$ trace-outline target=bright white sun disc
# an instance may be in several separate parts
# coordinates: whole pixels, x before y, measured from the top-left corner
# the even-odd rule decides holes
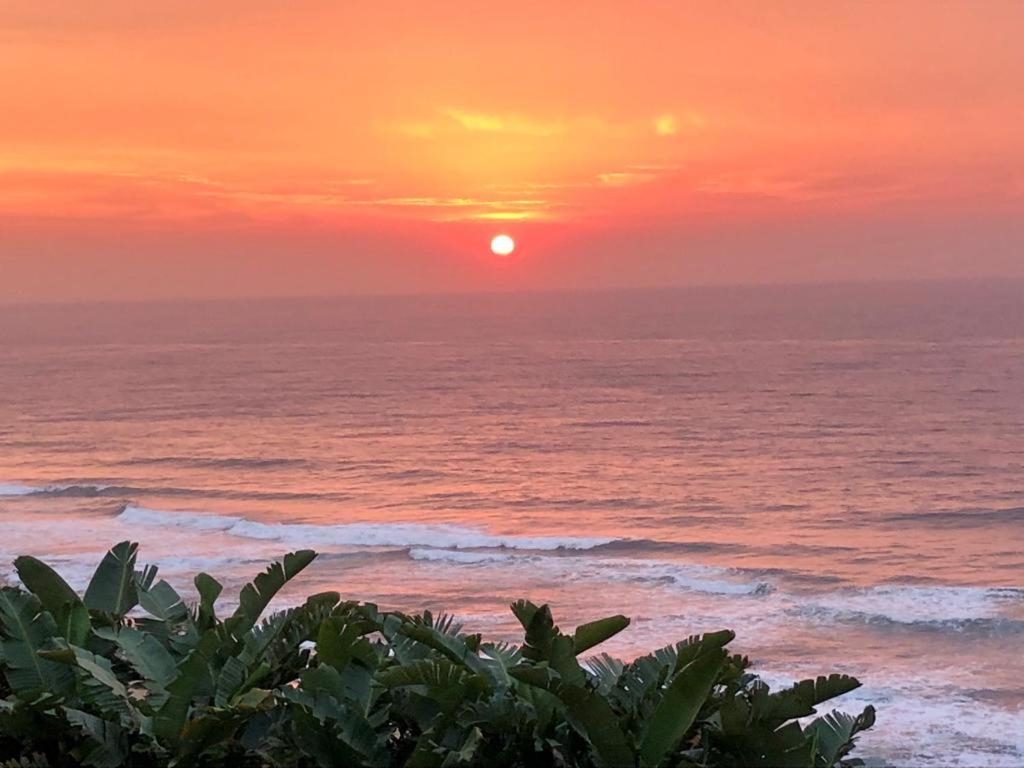
[[[504,256],[510,255],[515,250],[515,242],[510,236],[503,234],[499,234],[492,239],[491,244],[491,250],[495,255]]]

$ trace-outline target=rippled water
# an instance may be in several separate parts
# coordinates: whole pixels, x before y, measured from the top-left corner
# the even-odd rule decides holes
[[[712,289],[578,295],[489,296],[0,308],[0,558],[7,563],[18,553],[43,554],[80,585],[107,545],[127,537],[143,542],[143,556],[184,589],[187,576],[202,568],[234,586],[289,548],[312,547],[323,553],[289,595],[330,587],[393,608],[447,608],[472,627],[502,635],[514,631],[506,603],[523,596],[549,601],[563,625],[624,611],[634,622],[607,650],[627,655],[701,631],[729,627],[772,681],[826,671],[852,672],[866,683],[845,705],[877,704],[880,724],[863,739],[863,752],[900,765],[1021,765],[1024,750],[1024,283],[995,283]]]

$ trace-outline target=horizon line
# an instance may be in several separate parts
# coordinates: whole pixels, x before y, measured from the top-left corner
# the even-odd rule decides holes
[[[129,298],[0,300],[0,309],[35,307],[64,307],[118,305],[144,305],[289,302],[304,301],[411,299],[446,298],[582,295],[651,293],[717,289],[721,290],[736,289],[858,287],[913,285],[973,284],[1000,282],[1024,283],[1024,275],[993,275],[946,277],[868,278],[825,280],[797,280],[687,283],[667,285],[656,285],[591,287],[483,289],[476,290],[401,292],[260,294],[246,295],[158,297]]]

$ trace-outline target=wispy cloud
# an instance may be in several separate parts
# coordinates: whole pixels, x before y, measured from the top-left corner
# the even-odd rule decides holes
[[[882,200],[915,199],[922,196],[925,188],[936,188],[940,185],[936,180],[923,185],[911,179],[888,173],[861,173],[839,174],[765,172],[722,175],[706,179],[696,186],[696,192],[722,197],[776,199],[797,202],[833,201],[856,202],[877,202]]]
[[[355,205],[371,209],[415,209],[428,218],[444,220],[519,220],[549,218],[553,209],[559,206],[548,199],[490,199],[470,197],[407,196],[409,197],[393,197],[371,198],[350,202]]]
[[[558,121],[546,121],[533,119],[518,115],[503,115],[459,109],[447,109],[444,114],[466,131],[481,132],[506,133],[533,136],[548,136],[555,135],[565,132],[566,128],[564,124]]]
[[[635,185],[649,182],[657,178],[657,174],[649,172],[621,171],[613,172],[599,173],[597,177],[600,182],[605,185],[618,187]]]
[[[675,136],[684,132],[695,132],[704,129],[707,124],[707,119],[703,114],[689,109],[681,114],[671,113],[666,113],[656,116],[652,122],[652,126],[655,134],[664,137]]]

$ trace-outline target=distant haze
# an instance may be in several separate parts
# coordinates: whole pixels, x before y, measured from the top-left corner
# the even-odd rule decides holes
[[[443,3],[234,0],[141,5],[129,0],[97,0],[86,7],[60,0],[0,4],[0,302],[603,288],[699,284],[1024,276],[1024,4],[1017,0],[864,2],[541,2],[533,0],[498,6],[461,0]],[[516,255],[499,261],[487,247],[498,231],[516,237]]]

